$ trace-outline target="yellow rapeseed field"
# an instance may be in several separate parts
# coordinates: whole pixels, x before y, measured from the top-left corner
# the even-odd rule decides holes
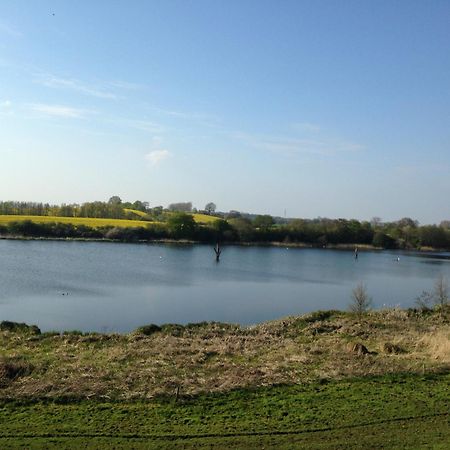
[[[194,213],[193,215],[195,222],[199,223],[203,223],[205,224],[213,222],[219,219],[216,217],[204,214],[198,214]]]
[[[142,211],[137,210],[133,209],[124,208],[124,211],[127,213],[132,213],[138,216],[143,217],[147,217],[148,215],[148,214]]]
[[[73,225],[83,225],[95,228],[104,226],[125,227],[147,227],[151,222],[135,220],[114,219],[104,218],[93,218],[71,217],[49,216],[15,215],[0,215],[0,224],[6,224],[15,221],[21,221],[30,220],[37,223],[52,223],[56,222],[63,223],[69,223]]]

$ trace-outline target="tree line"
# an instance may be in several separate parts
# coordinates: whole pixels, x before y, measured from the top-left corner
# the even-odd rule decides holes
[[[52,205],[47,203],[31,202],[5,201],[0,201],[0,215],[25,215],[71,217],[105,218],[118,219],[134,219],[139,220],[146,219],[128,211],[128,209],[140,211],[148,215],[149,220],[154,213],[153,209],[149,207],[149,203],[137,200],[134,202],[124,202],[117,196],[113,196],[107,202],[101,201],[85,202],[81,204],[70,204]],[[161,207],[155,210],[156,214],[164,209]]]
[[[271,216],[265,215],[257,216],[252,220],[245,217],[234,217],[226,220],[220,218],[208,224],[198,224],[191,213],[174,212],[164,216],[164,222],[150,222],[144,227],[130,227],[126,228],[110,226],[95,228],[84,225],[65,224],[56,222],[41,224],[27,220],[11,222],[0,227],[0,235],[47,237],[90,238],[110,239],[125,241],[148,241],[161,239],[190,240],[202,242],[245,242],[264,243],[277,242],[289,244],[305,244],[317,247],[325,247],[339,244],[372,245],[376,247],[388,249],[413,249],[427,247],[442,249],[450,249],[450,227],[444,224],[420,226],[410,219],[402,219],[396,222],[384,223],[361,222],[356,220],[319,218],[313,220],[299,219],[291,220],[285,224],[276,224]]]

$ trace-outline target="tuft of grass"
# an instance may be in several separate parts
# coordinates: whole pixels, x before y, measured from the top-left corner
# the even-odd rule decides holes
[[[436,361],[441,361],[444,363],[450,364],[450,332],[447,328],[447,330],[439,330],[428,333],[421,338],[419,345],[423,345],[428,352],[430,357]]]
[[[29,375],[34,369],[33,365],[28,362],[22,357],[13,357],[4,357],[0,358],[0,388],[5,386],[9,383],[21,377]]]

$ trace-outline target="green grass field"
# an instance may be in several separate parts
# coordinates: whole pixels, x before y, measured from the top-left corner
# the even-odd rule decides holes
[[[274,448],[279,449],[305,448],[312,449],[447,449],[450,442],[450,403],[449,396],[450,374],[421,375],[400,374],[322,383],[314,383],[232,391],[227,393],[205,394],[192,397],[165,397],[148,401],[125,401],[115,402],[104,400],[58,401],[0,402],[0,448],[5,449],[21,448],[34,449],[123,448],[244,449]]]
[[[124,227],[146,227],[151,222],[145,221],[134,220],[114,219],[92,218],[71,217],[49,216],[6,215],[5,215],[0,215],[0,224],[5,224],[16,221],[22,221],[29,220],[38,223],[53,223],[57,222],[64,223],[69,223],[75,225],[85,225],[94,228],[105,226]]]

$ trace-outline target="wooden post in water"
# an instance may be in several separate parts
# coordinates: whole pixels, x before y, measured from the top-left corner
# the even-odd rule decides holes
[[[221,252],[222,251],[220,247],[219,243],[218,241],[215,247],[214,246],[214,250],[216,257],[216,262],[219,262],[220,258]]]

